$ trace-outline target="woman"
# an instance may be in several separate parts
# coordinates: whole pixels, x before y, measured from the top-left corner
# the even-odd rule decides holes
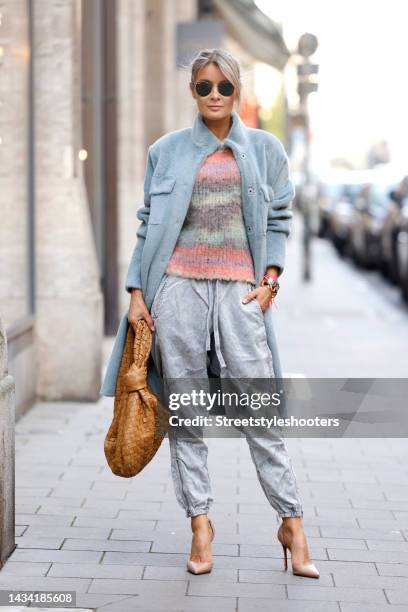
[[[137,231],[138,239],[128,271],[126,286],[131,298],[126,324],[122,321],[101,393],[114,396],[114,386],[127,323],[134,325],[143,317],[153,334],[149,383],[154,387],[157,373],[162,379],[205,379],[209,367],[223,378],[280,378],[280,369],[271,320],[271,302],[278,288],[277,279],[283,271],[285,242],[289,232],[290,208],[294,190],[288,174],[288,159],[281,143],[276,137],[262,130],[246,128],[233,106],[239,104],[241,87],[239,63],[222,48],[201,51],[192,62],[190,87],[198,111],[193,127],[175,131],[160,137],[149,149],[145,181],[145,201],[137,216],[142,222]],[[270,503],[282,519],[277,536],[282,545],[287,569],[287,548],[290,552],[293,574],[318,578],[319,572],[311,561],[302,524],[303,512],[295,476],[284,442],[276,429],[262,437],[252,436],[244,429],[260,483]],[[207,513],[213,501],[207,465],[207,446],[200,436],[183,436],[182,428],[172,427],[169,432],[172,475],[177,499],[191,521],[193,535],[188,570],[196,574],[212,571],[211,544],[215,531]]]

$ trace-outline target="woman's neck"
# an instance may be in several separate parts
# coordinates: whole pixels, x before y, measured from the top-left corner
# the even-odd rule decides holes
[[[217,120],[210,120],[203,118],[205,124],[215,135],[219,140],[223,141],[229,133],[233,120],[231,115],[225,118]]]

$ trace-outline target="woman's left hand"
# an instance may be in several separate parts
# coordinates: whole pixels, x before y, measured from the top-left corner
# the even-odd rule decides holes
[[[269,307],[271,298],[271,292],[268,286],[258,286],[253,290],[247,293],[244,297],[242,301],[244,304],[249,302],[253,299],[257,299],[263,313]]]

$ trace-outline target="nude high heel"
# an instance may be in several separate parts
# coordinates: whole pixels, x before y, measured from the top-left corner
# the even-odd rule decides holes
[[[197,574],[202,574],[211,572],[213,566],[213,562],[211,561],[199,562],[201,561],[192,561],[190,558],[187,562],[187,569],[190,573]],[[208,516],[208,524],[211,529],[212,533],[210,542],[212,542],[214,538],[215,534],[215,529],[211,519]]]
[[[291,559],[292,571],[293,575],[314,578],[319,578],[320,576],[319,572],[313,562],[308,563],[294,564],[292,558],[292,552],[291,554]],[[282,546],[284,555],[284,568],[286,572],[288,568],[287,549],[291,550],[289,543],[285,539],[280,525],[277,534],[278,539]]]

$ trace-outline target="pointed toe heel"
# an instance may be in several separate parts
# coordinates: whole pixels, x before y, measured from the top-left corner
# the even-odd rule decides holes
[[[213,561],[207,561],[203,562],[199,561],[192,561],[190,558],[187,562],[187,569],[190,573],[195,574],[200,574],[211,573],[213,566]],[[211,530],[210,542],[214,541],[215,533],[215,528],[211,519],[208,517],[208,523]]]
[[[199,574],[209,573],[212,571],[213,563],[211,562],[197,562],[189,560],[187,562],[187,569],[190,573],[198,575]]]
[[[320,576],[320,574],[314,563],[311,562],[302,564],[294,564],[292,560],[292,552],[288,543],[285,540],[280,527],[277,533],[277,537],[282,546],[284,557],[284,568],[286,572],[288,568],[287,550],[289,549],[291,553],[291,559],[292,571],[293,575],[318,579]]]

